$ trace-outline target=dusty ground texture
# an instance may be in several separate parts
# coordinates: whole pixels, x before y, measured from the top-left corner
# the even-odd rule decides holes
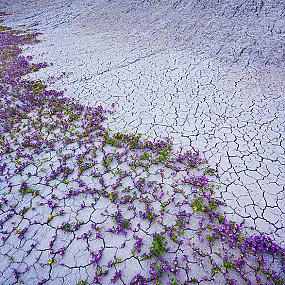
[[[42,43],[27,49],[27,53],[33,53],[37,61],[44,60],[54,62],[53,66],[39,72],[34,76],[47,79],[53,88],[66,89],[65,95],[76,98],[85,104],[109,106],[116,103],[116,111],[109,119],[110,129],[140,132],[152,137],[163,136],[172,137],[176,146],[188,145],[203,152],[212,165],[219,164],[221,171],[221,183],[220,196],[226,203],[229,216],[238,221],[245,219],[247,224],[259,231],[271,234],[279,242],[284,243],[285,191],[284,119],[285,115],[284,105],[285,1],[95,1],[79,1],[28,1],[1,1],[0,8],[12,14],[6,18],[7,25],[16,26],[25,25],[43,32]]]

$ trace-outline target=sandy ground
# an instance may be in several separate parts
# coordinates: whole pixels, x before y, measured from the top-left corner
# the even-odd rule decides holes
[[[151,137],[172,137],[176,145],[185,145],[201,150],[213,165],[219,163],[221,172],[221,197],[228,204],[227,212],[236,220],[245,219],[248,225],[272,235],[277,241],[285,242],[285,202],[284,110],[285,70],[285,1],[188,1],[184,0],[150,1],[101,0],[97,1],[68,0],[38,1],[17,1],[1,1],[0,9],[12,13],[6,19],[5,24],[15,27],[24,25],[43,33],[40,44],[27,48],[27,53],[34,55],[35,60],[53,62],[53,66],[38,72],[35,76],[49,81],[52,87],[66,90],[66,95],[78,99],[85,104],[109,106],[116,103],[116,112],[109,118],[109,124],[112,129],[140,132]]]

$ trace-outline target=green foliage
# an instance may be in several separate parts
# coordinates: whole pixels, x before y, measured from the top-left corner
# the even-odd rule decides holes
[[[79,280],[77,283],[77,285],[87,285],[88,284],[86,279],[84,280]]]
[[[5,253],[5,254],[3,255],[7,257],[9,261],[14,262],[14,257]]]
[[[79,139],[80,138],[88,137],[89,133],[85,130],[83,130],[83,131],[79,133],[78,131],[77,135]]]
[[[212,212],[213,211],[217,208],[217,204],[214,199],[210,199],[209,202],[208,206],[206,207],[208,211]]]
[[[166,246],[165,239],[162,235],[158,235],[158,234],[153,237],[153,239],[152,244],[150,250],[151,254],[155,256],[155,257],[159,257],[163,255],[167,250]]]
[[[66,224],[62,225],[61,229],[66,232],[68,232],[70,230],[70,226],[67,222]]]
[[[128,229],[130,225],[130,221],[126,219],[123,219],[122,223],[123,227],[123,228]]]
[[[91,168],[93,165],[92,163],[85,163],[87,164],[82,165],[84,164],[80,164],[78,167],[78,171],[81,173],[82,173],[86,170]]]
[[[210,176],[215,176],[217,172],[216,169],[208,167],[205,169],[205,174],[209,175]]]
[[[214,242],[215,240],[215,236],[214,238],[211,234],[207,234],[206,237],[206,239],[210,242]]]
[[[170,285],[178,285],[178,282],[174,279],[172,279],[170,283]]]
[[[37,92],[35,93],[42,92],[47,88],[45,87],[48,87],[39,80],[35,80],[37,81],[32,81],[28,82],[31,84],[28,86],[27,85],[27,89],[30,91]]]
[[[140,156],[140,160],[145,160],[151,156],[150,153],[146,152],[144,153]]]
[[[183,226],[185,222],[185,217],[181,216],[179,216],[176,221],[176,226],[179,227],[183,227]]]
[[[104,275],[105,272],[104,272],[102,268],[98,266],[98,268],[97,266],[95,272],[96,270],[96,272],[99,276]]]
[[[177,235],[173,233],[170,235],[170,239],[174,242],[177,242],[178,238],[177,240]]]
[[[160,206],[161,207],[161,211],[164,211],[166,208],[168,204],[167,202],[162,202]]]
[[[122,262],[122,259],[120,258],[115,257],[113,261],[112,260],[112,265],[115,265]]]
[[[26,186],[27,187],[23,187],[19,190],[19,194],[20,192],[22,195],[31,194],[35,195],[35,196],[39,194],[39,191],[38,190],[34,190],[30,187]]]
[[[185,230],[186,229],[179,229],[177,232],[178,237],[179,236],[184,234]]]
[[[201,196],[198,196],[197,198],[192,201],[191,206],[194,212],[199,212],[204,211],[204,202]]]
[[[226,269],[226,271],[227,273],[229,269],[233,269],[234,267],[234,266],[229,260],[225,259],[223,261],[223,265]]]
[[[5,26],[0,26],[0,32],[3,31],[11,30],[13,28]]]
[[[156,263],[154,267],[155,267],[156,274],[154,275],[150,275],[153,277],[157,280],[163,275],[165,271],[164,271],[160,268],[162,267],[160,263]],[[154,284],[160,285],[161,283],[162,282],[158,281]]]
[[[243,240],[243,236],[239,235],[238,234],[235,238],[235,239],[237,242],[241,242]]]
[[[103,166],[107,168],[111,163],[113,161],[113,157],[114,156],[110,155],[106,157],[104,159],[103,157],[102,164]]]
[[[113,201],[118,199],[118,194],[116,192],[112,192],[108,194],[108,199],[109,197],[110,201]]]
[[[67,185],[69,182],[69,180],[67,179],[63,179],[62,182]]]
[[[146,219],[150,221],[150,222],[154,221],[156,216],[155,215],[152,211],[147,211],[146,214]]]
[[[167,147],[160,149],[157,151],[158,154],[165,157],[169,156],[169,152],[170,148],[168,145]]]
[[[213,275],[217,274],[220,270],[218,267],[213,267],[211,270],[212,275]]]
[[[105,143],[114,147],[119,147],[119,143],[117,139],[113,137],[112,138],[109,134],[109,131],[107,130],[103,133],[102,138],[104,139]]]
[[[30,64],[30,71],[34,72],[32,71],[37,71],[41,68],[36,64]]]
[[[220,224],[221,223],[222,223],[224,218],[225,217],[221,214],[217,217]]]
[[[75,113],[71,112],[70,114],[69,112],[69,117],[71,121],[76,121],[82,116],[79,114]]]

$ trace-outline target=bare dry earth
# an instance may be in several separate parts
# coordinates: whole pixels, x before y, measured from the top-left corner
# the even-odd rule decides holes
[[[188,1],[184,0],[150,1],[104,0],[94,1],[70,0],[6,1],[1,0],[0,9],[11,13],[5,23],[12,26],[36,28],[42,32],[42,43],[27,49],[27,53],[34,55],[36,61],[54,62],[53,66],[39,72],[35,76],[49,81],[54,88],[66,89],[66,95],[78,99],[85,104],[110,106],[116,102],[116,113],[108,120],[112,129],[139,132],[151,137],[162,136],[172,137],[176,146],[185,145],[201,150],[213,165],[218,162],[222,173],[220,196],[228,204],[227,211],[235,220],[246,219],[247,224],[260,231],[271,233],[276,240],[282,243],[285,239],[285,182],[284,128],[285,52],[285,1],[234,1]]]

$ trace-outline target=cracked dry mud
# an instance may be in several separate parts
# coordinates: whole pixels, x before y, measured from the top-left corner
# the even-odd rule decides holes
[[[65,91],[65,96],[77,99],[84,105],[109,107],[115,102],[115,112],[109,115],[107,124],[112,131],[130,131],[154,138],[163,136],[172,138],[176,150],[182,145],[202,152],[212,165],[219,164],[221,188],[215,194],[226,204],[225,209],[228,218],[238,222],[245,220],[245,227],[252,232],[264,232],[280,244],[284,244],[285,233],[284,148],[284,91],[285,1],[76,1],[1,1],[0,9],[12,13],[4,18],[8,26],[36,29],[44,34],[40,35],[41,43],[25,48],[26,54],[33,54],[35,62],[46,61],[54,64],[29,76],[35,79],[41,78],[50,87]],[[139,203],[126,211],[115,204],[109,192],[104,197],[82,196],[67,192],[79,182],[52,181],[46,186],[42,179],[61,164],[56,151],[33,156],[33,164],[28,166],[20,177],[14,177],[12,182],[17,192],[20,188],[22,179],[33,185],[40,185],[40,196],[15,195],[18,206],[12,219],[17,235],[10,234],[5,245],[1,250],[2,257],[0,281],[4,284],[16,283],[16,279],[11,271],[12,267],[22,272],[24,283],[32,284],[46,280],[48,284],[75,284],[79,280],[94,281],[94,262],[104,247],[104,255],[100,261],[100,271],[109,268],[111,277],[119,284],[130,284],[133,274],[119,276],[119,271],[144,274],[149,271],[149,260],[143,261],[132,250],[135,242],[144,237],[144,245],[151,245],[154,232],[163,230],[162,225],[172,226],[180,209],[194,215],[194,224],[181,235],[191,237],[182,247],[170,238],[172,258],[178,258],[178,266],[184,268],[177,277],[178,283],[195,277],[202,284],[228,284],[222,273],[218,273],[215,280],[201,280],[213,267],[213,263],[221,264],[212,256],[215,252],[224,251],[223,242],[214,249],[206,244],[198,248],[199,240],[193,233],[201,221],[191,211],[191,203],[186,203],[182,194],[171,188],[172,176],[168,173],[162,175],[153,170],[157,185],[153,186],[158,192],[156,197],[142,197],[150,202],[154,216],[161,212],[156,200],[162,194],[157,190],[163,183],[168,199],[175,197],[176,210],[166,210],[166,217],[153,221],[148,209],[144,209],[147,219],[136,212],[141,210]],[[113,217],[124,211],[124,219],[131,220],[135,229],[132,234],[112,235],[106,230],[118,221]],[[75,156],[65,159],[71,168],[81,151],[85,159],[90,159],[85,150],[77,150],[71,143],[63,153],[71,153]],[[99,166],[114,149],[102,149],[102,157],[97,153]],[[87,172],[81,178],[87,185],[99,182]],[[31,221],[36,221],[22,239],[17,237]],[[142,170],[132,177],[134,183],[140,183],[136,180],[147,173]],[[100,284],[108,284],[113,281],[101,274]],[[190,249],[196,254],[188,260],[183,253]],[[21,221],[23,208],[27,204],[30,208]],[[118,173],[106,178],[112,184]],[[10,187],[3,180],[2,188],[6,190]],[[133,155],[131,150],[126,156],[131,160]],[[148,248],[141,247],[142,252],[148,252]],[[137,184],[131,184],[130,188],[137,188]],[[128,167],[124,165],[122,170],[129,171]],[[25,266],[32,267],[25,273]],[[168,284],[166,278],[161,284]],[[258,284],[257,278],[252,284]]]

